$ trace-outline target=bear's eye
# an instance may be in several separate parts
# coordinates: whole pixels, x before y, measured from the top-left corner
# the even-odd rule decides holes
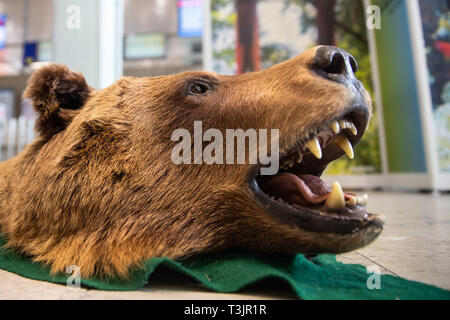
[[[189,86],[188,91],[189,93],[198,95],[202,95],[208,92],[209,91],[209,87],[207,85],[200,83],[194,83]]]

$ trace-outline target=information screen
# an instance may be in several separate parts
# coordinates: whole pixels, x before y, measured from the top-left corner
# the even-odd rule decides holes
[[[142,33],[140,34],[130,34],[125,37],[125,59],[135,59],[158,58],[163,58],[166,54],[166,50],[165,35],[158,33]]]
[[[177,4],[178,6],[178,37],[201,37],[203,30],[203,5],[202,0],[178,0]]]

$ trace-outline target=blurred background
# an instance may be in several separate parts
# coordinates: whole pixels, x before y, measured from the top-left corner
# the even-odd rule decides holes
[[[369,91],[374,101],[374,116],[364,138],[355,150],[356,157],[354,161],[343,159],[332,164],[325,173],[333,180],[339,178],[346,187],[450,191],[450,24],[449,1],[445,0],[212,0],[0,0],[0,160],[5,160],[13,156],[33,139],[34,114],[30,104],[21,98],[28,78],[33,71],[51,62],[64,63],[85,75],[89,83],[96,88],[106,87],[121,76],[151,76],[171,74],[189,70],[207,70],[227,74],[236,74],[264,69],[295,56],[305,50],[318,44],[335,45],[348,50],[359,62],[358,77]]]

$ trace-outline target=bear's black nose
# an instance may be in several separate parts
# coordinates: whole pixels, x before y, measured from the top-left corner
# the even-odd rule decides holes
[[[353,56],[344,50],[333,46],[321,46],[316,52],[313,61],[313,69],[321,76],[328,79],[337,81],[346,84],[355,83],[356,81],[354,74],[358,69],[358,64]]]

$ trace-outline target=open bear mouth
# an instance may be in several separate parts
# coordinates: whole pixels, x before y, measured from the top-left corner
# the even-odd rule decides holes
[[[259,166],[252,171],[249,182],[250,189],[258,201],[267,212],[284,222],[309,231],[316,232],[345,234],[357,232],[373,225],[373,232],[380,233],[384,222],[384,217],[367,212],[368,195],[359,196],[353,193],[344,193],[341,185],[336,181],[331,187],[324,181],[320,177],[328,164],[345,154],[350,158],[354,158],[353,148],[360,140],[370,117],[366,107],[354,107],[337,118],[320,126],[302,138],[279,159],[280,168],[277,174],[272,176],[263,176],[259,174]]]

